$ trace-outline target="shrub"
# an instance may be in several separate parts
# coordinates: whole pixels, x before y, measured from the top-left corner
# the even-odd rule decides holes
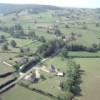
[[[57,100],[72,100],[73,96],[74,95],[70,92],[68,92],[64,93],[66,92],[59,94],[57,98]]]

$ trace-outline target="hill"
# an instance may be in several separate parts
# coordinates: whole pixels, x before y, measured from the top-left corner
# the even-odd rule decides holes
[[[0,3],[0,13],[6,14],[9,13],[16,12],[20,11],[24,9],[31,9],[35,11],[36,10],[41,10],[45,11],[43,10],[47,9],[50,10],[48,9],[52,10],[61,9],[60,7],[45,5],[44,7],[44,5],[30,4],[24,4],[26,5],[22,4],[17,5],[19,4],[4,4]]]

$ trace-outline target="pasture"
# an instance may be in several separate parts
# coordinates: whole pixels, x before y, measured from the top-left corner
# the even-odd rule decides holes
[[[42,11],[38,13],[30,13],[27,11],[22,10],[17,15],[16,12],[5,15],[0,16],[0,27],[6,27],[4,31],[0,30],[0,36],[4,35],[6,39],[3,43],[1,41],[0,46],[0,73],[8,72],[10,71],[14,71],[13,65],[12,67],[11,67],[4,64],[1,62],[5,61],[14,65],[15,64],[14,60],[18,57],[19,59],[22,57],[26,57],[31,58],[35,56],[29,56],[30,54],[34,54],[39,47],[43,44],[59,38],[67,37],[67,38],[73,35],[80,35],[78,38],[74,39],[69,42],[64,42],[67,44],[71,44],[82,45],[87,47],[91,47],[93,44],[95,49],[98,44],[99,49],[100,47],[100,26],[96,24],[100,24],[100,20],[99,19],[100,15],[95,11],[82,9],[71,12],[70,10],[64,10],[49,10],[42,12]],[[82,96],[76,97],[76,99],[81,100],[100,100],[100,94],[99,96],[100,90],[100,50],[96,52],[78,51],[68,51],[68,56],[73,58],[74,59],[76,63],[80,64],[81,68],[84,72],[82,76],[82,82],[81,86],[82,90]],[[31,91],[17,84],[16,86],[8,91],[2,95],[3,100],[53,100],[53,99],[47,96],[42,95],[42,94]],[[60,82],[64,79],[61,77],[57,77],[41,71],[41,73],[45,78],[45,80],[40,80],[38,83],[34,84],[31,83],[28,87],[33,88],[39,89],[47,93],[53,94],[54,96],[58,96],[59,93],[63,93],[59,87]],[[44,65],[48,68],[52,65],[53,65],[58,69],[66,73],[68,67],[67,62],[68,64],[68,60],[67,58],[65,59],[60,56],[62,55],[57,55],[53,57],[49,57],[48,60],[42,63]],[[16,30],[17,32],[14,31],[11,33],[6,30],[10,28],[17,26],[15,25],[20,25],[22,30],[24,33],[24,37],[14,37],[13,34],[18,33],[18,29]],[[0,79],[0,84],[3,83],[12,78],[12,76],[9,77],[4,79]],[[61,33],[61,35],[57,36],[54,31],[58,29]],[[3,50],[2,48],[5,43],[7,44],[8,48],[8,50]],[[16,47],[12,47],[11,42],[13,39],[16,43]],[[29,49],[30,50],[23,53],[21,52],[21,48]],[[45,42],[41,41],[40,37],[44,38]],[[35,32],[31,33],[30,38],[29,36],[29,32],[30,32],[33,31]],[[50,28],[50,34],[48,31]],[[68,25],[67,27],[65,26]]]
[[[99,86],[100,82],[100,59],[98,58],[81,58],[79,59],[75,59],[75,61],[81,65],[81,69],[85,71],[83,76],[82,77],[82,85],[81,83],[82,91],[82,96],[81,96],[77,99],[82,100],[99,100],[100,98],[100,93],[99,95],[100,91],[100,84]]]

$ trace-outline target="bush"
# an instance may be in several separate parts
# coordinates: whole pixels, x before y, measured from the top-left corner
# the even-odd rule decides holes
[[[15,48],[17,44],[16,44],[15,40],[11,40],[11,46]]]
[[[9,60],[12,60],[14,58],[9,58]]]
[[[75,96],[70,92],[67,92],[65,93],[66,92],[59,94],[57,98],[57,100],[73,100],[71,99]]]
[[[8,44],[7,43],[2,46],[2,50],[8,50]]]
[[[65,25],[65,28],[70,28],[69,25]]]
[[[74,61],[70,60],[69,59],[68,65],[69,67],[66,73],[65,78],[61,85],[62,90],[66,92],[67,91],[68,91],[74,94],[75,95],[80,95],[80,91],[81,91],[80,87],[81,79],[80,66],[81,65],[76,64]]]
[[[64,44],[63,40],[54,40],[47,43],[44,43],[43,45],[39,47],[36,53],[38,55],[42,56],[43,57],[47,57],[55,55],[59,52],[62,47],[63,49]]]
[[[61,54],[62,57],[67,58],[68,56],[68,50],[66,49],[62,49]]]
[[[99,23],[96,23],[96,27],[99,27],[100,25]]]
[[[85,30],[88,28],[85,26],[82,28]]]

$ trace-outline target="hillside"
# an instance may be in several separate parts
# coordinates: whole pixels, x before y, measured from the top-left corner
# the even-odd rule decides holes
[[[0,99],[5,100],[45,100],[61,100],[65,98],[69,98],[67,100],[72,100],[73,97],[79,100],[100,100],[100,69],[99,65],[100,57],[100,9],[76,8],[62,8],[53,6],[35,5],[26,5],[4,4],[0,4],[0,62]],[[15,84],[9,88],[4,88],[13,82]]]
[[[0,13],[8,14],[9,13],[18,12],[25,9],[39,10],[44,10],[42,11],[47,10],[51,10],[62,9],[59,7],[52,6],[46,5],[48,6],[44,5],[46,6],[42,5],[28,4],[24,5],[24,4],[17,5],[19,4],[0,4]]]

